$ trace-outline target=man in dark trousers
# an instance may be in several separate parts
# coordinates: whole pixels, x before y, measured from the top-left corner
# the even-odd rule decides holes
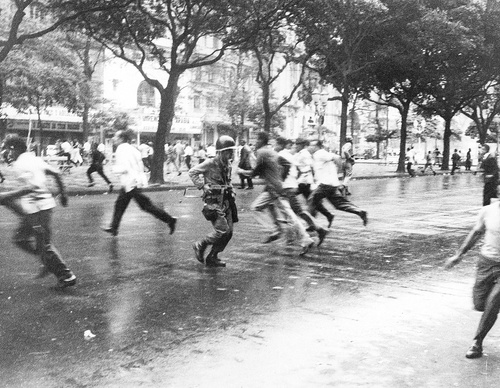
[[[480,252],[476,267],[476,278],[473,290],[473,302],[475,310],[483,312],[472,344],[466,353],[466,358],[480,358],[483,354],[483,341],[487,334],[493,326],[500,310],[500,201],[494,198],[490,204],[481,208],[476,224],[470,232],[458,250],[456,254],[447,260],[445,264],[445,268],[450,268],[459,263],[466,252],[471,249],[480,238],[484,236],[483,243]]]
[[[113,138],[113,140],[117,147],[115,154],[115,162],[114,171],[120,176],[121,188],[115,203],[114,211],[112,221],[110,226],[103,230],[117,237],[122,217],[129,204],[132,199],[136,201],[142,210],[148,212],[168,225],[170,229],[170,234],[174,233],[176,226],[177,218],[173,217],[164,210],[154,205],[150,199],[143,193],[142,188],[147,186],[147,179],[145,173],[140,151],[129,143],[133,138],[133,133],[130,131],[118,130]]]
[[[214,231],[193,244],[196,259],[208,267],[225,267],[226,263],[218,259],[218,254],[223,251],[233,236],[233,223],[238,221],[237,216],[237,209],[235,205],[233,189],[231,182],[232,170],[232,161],[234,157],[235,141],[230,136],[224,135],[216,141],[216,157],[208,159],[187,171],[189,176],[198,189],[203,190],[203,197],[205,204],[202,212],[205,218],[212,223]],[[211,250],[205,258],[205,251],[210,244],[212,246]]]
[[[455,149],[451,159],[452,159],[452,166],[451,175],[454,175],[455,171],[456,170],[458,169],[459,171],[459,163],[461,158],[459,154],[457,149]]]
[[[489,205],[491,201],[491,198],[497,198],[497,187],[499,183],[499,169],[497,161],[495,156],[490,153],[490,149],[489,145],[485,144],[482,147],[483,154],[483,158],[481,164],[481,169],[483,172],[484,177],[483,198],[483,206]]]
[[[17,246],[27,252],[39,256],[42,266],[39,277],[44,277],[50,273],[54,274],[57,279],[56,288],[65,288],[76,285],[76,277],[63,261],[61,256],[52,241],[52,231],[51,222],[53,209],[56,205],[54,198],[47,185],[47,176],[52,176],[55,180],[59,190],[59,197],[62,205],[67,206],[67,198],[62,180],[58,171],[27,150],[26,143],[20,138],[15,136],[6,140],[4,144],[7,153],[7,157],[20,184],[19,189],[0,194],[0,204],[5,206],[21,217],[21,223],[14,236],[14,241]]]
[[[105,181],[109,185],[108,193],[111,193],[113,189],[113,186],[108,178],[104,173],[103,168],[103,163],[105,159],[105,155],[98,150],[98,143],[93,143],[91,147],[91,163],[86,173],[89,180],[88,186],[91,187],[95,185],[95,184],[91,175],[92,173],[97,172]]]
[[[247,145],[245,140],[241,140],[240,143],[241,148],[239,158],[238,168],[245,170],[252,170],[251,160],[252,151],[248,145]],[[240,180],[240,189],[245,189],[245,180],[248,184],[248,189],[253,189],[253,184],[252,177],[241,174],[239,174]]]

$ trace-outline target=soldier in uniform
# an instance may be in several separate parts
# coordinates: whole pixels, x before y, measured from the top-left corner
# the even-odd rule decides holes
[[[218,254],[223,251],[233,236],[233,223],[238,221],[233,188],[231,182],[231,165],[236,147],[234,139],[229,136],[223,135],[216,141],[216,154],[214,158],[210,158],[190,169],[188,173],[191,179],[198,189],[203,190],[203,199],[205,203],[202,212],[205,218],[212,223],[214,230],[202,239],[193,244],[196,259],[208,267],[225,267],[226,263],[218,259]],[[213,246],[206,257],[205,251],[209,245]]]

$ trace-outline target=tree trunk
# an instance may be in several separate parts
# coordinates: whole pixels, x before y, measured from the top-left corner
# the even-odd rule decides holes
[[[266,132],[270,133],[271,131],[271,115],[270,106],[269,102],[270,96],[269,84],[265,83],[262,85],[263,99],[262,97],[263,107],[264,117],[263,130]]]
[[[340,135],[340,139],[339,150],[341,150],[346,141],[347,129],[348,114],[349,96],[349,91],[348,87],[344,87],[342,90],[342,94],[341,101],[342,102],[341,109],[341,114]]]
[[[400,147],[398,165],[396,173],[404,173],[406,170],[406,165],[405,161],[406,153],[407,128],[407,121],[409,109],[409,104],[405,104],[400,111],[401,115],[401,128]]]
[[[445,128],[443,138],[443,159],[442,161],[441,170],[449,170],[450,145],[450,140],[452,132],[451,131],[451,124],[452,116],[450,117],[444,118],[445,120]]]
[[[180,74],[171,71],[167,85],[160,93],[161,98],[158,127],[155,137],[154,146],[153,161],[151,167],[150,183],[163,184],[164,182],[164,169],[165,145],[167,137],[170,133],[175,113],[175,104],[178,95],[177,88]]]

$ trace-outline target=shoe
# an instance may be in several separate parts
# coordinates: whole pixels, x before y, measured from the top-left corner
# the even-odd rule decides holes
[[[172,221],[169,223],[170,231],[170,235],[172,235],[175,231],[176,227],[177,219],[176,217],[172,217]]]
[[[114,188],[112,184],[110,184],[108,189],[107,193],[110,194],[113,192],[113,188]]]
[[[278,240],[280,237],[280,233],[274,233],[276,234],[272,234],[263,241],[264,245],[265,244]]]
[[[318,233],[318,242],[317,246],[319,247],[323,242],[328,232],[326,229],[319,229],[317,233]]]
[[[438,174],[434,171],[433,170],[433,175],[436,176]]]
[[[327,215],[328,224],[328,228],[330,228],[334,219],[334,216],[332,215],[328,216]]]
[[[92,182],[88,184],[88,187],[92,187],[96,185],[94,184],[96,183]]]
[[[307,245],[303,246],[299,254],[301,256],[305,255],[313,246],[314,245],[314,241],[312,239]]]
[[[244,190],[253,190],[253,187],[248,187]]]
[[[238,187],[238,189],[245,189],[245,186],[241,186],[243,187]]]
[[[366,211],[362,211],[360,215],[360,216],[363,221],[363,225],[366,226],[368,224],[368,220],[367,213]]]
[[[226,263],[218,259],[209,259],[211,260],[206,260],[206,261],[205,265],[208,267],[226,267]]]
[[[181,172],[178,172],[178,176],[182,175],[181,174]]]
[[[112,236],[116,236],[118,235],[118,231],[115,229],[111,227],[107,227],[109,228],[103,228],[102,230],[112,235]]]
[[[59,278],[57,283],[56,287],[60,289],[63,289],[67,287],[74,286],[76,283],[76,276],[72,273],[70,271],[70,273],[63,277]]]
[[[205,264],[204,254],[205,248],[201,243],[197,242],[196,241],[193,245],[193,249],[195,253],[195,257],[200,263]]]
[[[467,351],[465,357],[471,359],[478,358],[482,357],[483,353],[482,345],[477,344],[475,343]]]

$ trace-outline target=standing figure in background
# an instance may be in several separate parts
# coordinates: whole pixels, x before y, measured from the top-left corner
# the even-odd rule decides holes
[[[455,170],[460,169],[459,164],[461,158],[459,154],[457,149],[455,149],[453,154],[452,155],[451,160],[452,158],[452,169],[450,174],[454,176]]]
[[[245,170],[252,170],[251,159],[252,151],[248,145],[247,145],[245,140],[241,140],[240,143],[241,148],[239,158],[238,168]],[[253,189],[253,182],[252,177],[243,174],[239,174],[240,180],[240,189],[245,189],[245,180],[248,184],[248,189]]]
[[[351,180],[353,173],[353,166],[355,162],[352,149],[353,144],[351,138],[346,138],[346,143],[342,147],[341,152],[343,171],[343,178],[344,194],[347,195],[351,195],[351,194],[348,188],[349,181]]]
[[[189,143],[185,145],[184,152],[184,159],[188,172],[191,168],[191,163],[193,154],[194,156],[194,151],[190,144]]]
[[[472,163],[471,149],[469,148],[466,154],[465,166],[465,170],[468,171],[472,170],[471,169]]]
[[[92,177],[92,173],[97,172],[105,181],[109,185],[108,192],[110,194],[113,190],[113,186],[111,182],[108,177],[104,173],[103,168],[103,164],[106,158],[104,154],[98,150],[98,144],[93,142],[91,146],[90,157],[90,165],[86,173],[89,181],[88,187],[91,187],[95,185]]]
[[[142,141],[140,145],[137,147],[140,152],[142,161],[145,169],[148,169],[145,171],[150,171],[149,156],[149,151],[150,147],[147,143],[146,141]]]
[[[116,147],[114,172],[120,176],[121,188],[115,203],[114,211],[112,221],[110,226],[103,230],[117,237],[122,216],[133,198],[144,212],[148,212],[168,225],[170,229],[170,234],[174,233],[176,226],[177,218],[173,217],[164,210],[159,207],[154,205],[150,199],[143,193],[142,188],[147,186],[147,178],[144,172],[144,166],[142,161],[141,154],[130,142],[133,138],[132,132],[128,131],[118,130],[113,138]]]
[[[12,163],[13,171],[19,182],[20,189],[0,194],[0,203],[13,211],[21,218],[21,223],[14,236],[14,242],[17,246],[25,251],[36,255],[40,258],[42,266],[38,277],[42,278],[51,273],[57,277],[57,288],[64,288],[76,285],[76,277],[63,261],[61,256],[52,241],[52,229],[51,225],[53,209],[56,205],[54,198],[47,185],[47,176],[53,177],[58,187],[61,204],[67,207],[68,200],[62,180],[58,171],[46,163],[42,159],[27,151],[25,141],[15,136],[6,140],[4,146],[7,152],[7,156]],[[35,243],[31,242],[34,237]]]
[[[433,151],[434,159],[434,165],[442,166],[441,165],[441,154],[438,148],[435,148],[434,153]]]
[[[177,140],[177,141],[174,147],[175,155],[175,163],[177,167],[178,175],[181,175],[182,164],[184,152],[184,146],[180,140]]]
[[[198,164],[203,163],[206,159],[206,152],[203,146],[203,145],[200,144],[198,150],[196,154],[196,156],[198,160]]]
[[[483,206],[489,205],[492,198],[497,198],[497,189],[499,182],[499,169],[497,161],[495,156],[490,153],[490,146],[485,143],[482,147],[483,154],[481,166],[481,171],[482,169],[484,177],[483,198]]]
[[[188,174],[192,181],[203,193],[204,207],[202,211],[205,218],[212,223],[213,231],[199,241],[193,244],[196,259],[208,267],[225,267],[226,263],[218,259],[218,254],[223,251],[233,236],[233,223],[238,222],[237,209],[235,203],[233,190],[231,182],[232,170],[232,161],[234,157],[235,141],[229,136],[223,135],[216,141],[216,156],[201,163],[189,170]],[[205,251],[210,244],[212,247],[209,253],[205,258]]]

